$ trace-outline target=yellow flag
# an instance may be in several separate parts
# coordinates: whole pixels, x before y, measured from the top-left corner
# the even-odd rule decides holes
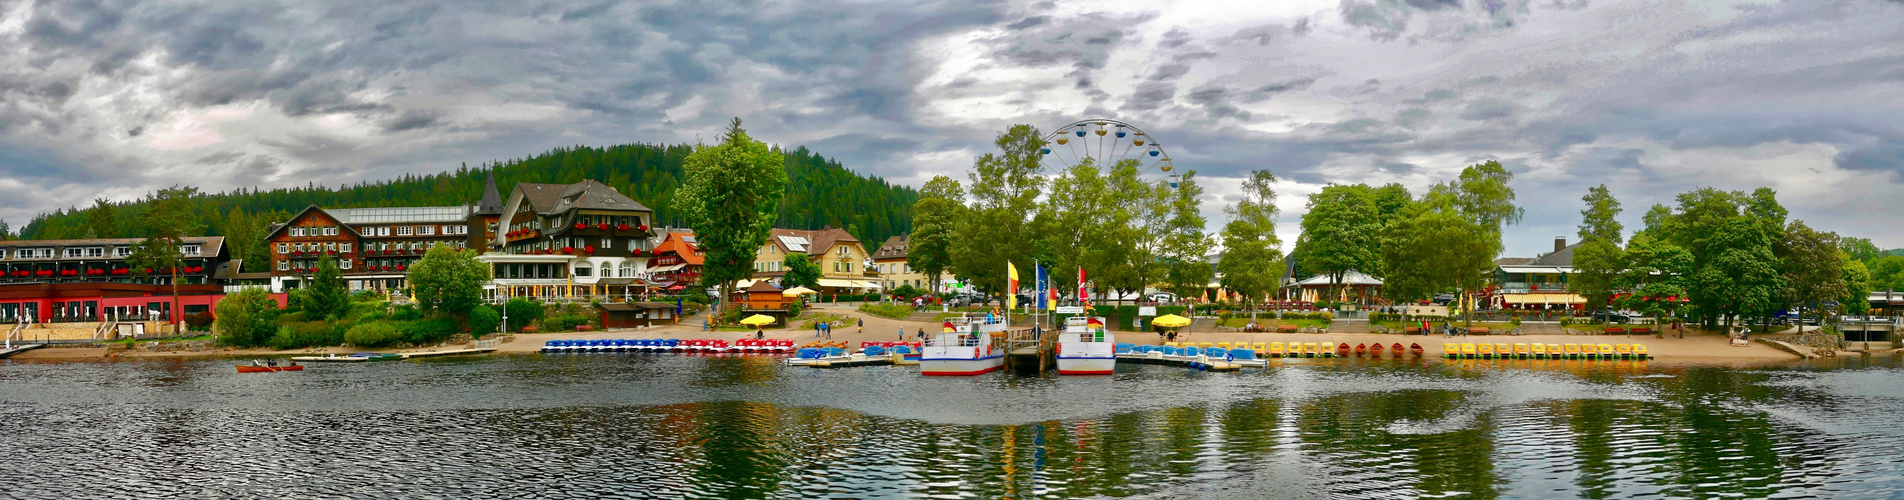
[[[1019,277],[1014,265],[1008,262],[1008,276],[1009,284],[1008,288],[1007,305],[1008,310],[1016,308],[1015,299],[1018,292],[1019,284]]]

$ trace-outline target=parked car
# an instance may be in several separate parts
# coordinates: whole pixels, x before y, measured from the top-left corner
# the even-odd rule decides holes
[[[1149,295],[1149,300],[1156,302],[1174,302],[1179,299],[1173,294],[1165,292],[1159,292]]]
[[[1624,313],[1617,311],[1612,311],[1602,310],[1591,313],[1591,321],[1595,323],[1623,324],[1632,322],[1632,317]]]

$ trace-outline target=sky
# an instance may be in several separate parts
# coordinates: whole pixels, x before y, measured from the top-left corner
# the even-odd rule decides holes
[[[1197,171],[1208,190],[1204,208],[1216,230],[1241,178],[1257,168],[1276,173],[1284,250],[1293,247],[1306,196],[1331,183],[1401,183],[1418,193],[1490,158],[1510,167],[1524,220],[1506,231],[1506,255],[1529,256],[1551,249],[1554,236],[1574,237],[1587,187],[1606,183],[1623,204],[1629,234],[1647,207],[1699,186],[1744,190],[1773,187],[1794,220],[1904,248],[1904,74],[1904,0],[1710,2],[1578,0],[1067,1],[695,2],[166,2],[0,0],[0,217],[19,229],[35,214],[103,198],[125,200],[177,183],[209,190],[356,183],[532,155],[556,146],[691,142],[716,137],[733,116],[761,141],[821,151],[854,170],[916,187],[937,174],[962,179],[998,132],[1020,122],[1050,130],[1081,119],[1116,119],[1135,125],[1166,146],[1176,168]]]

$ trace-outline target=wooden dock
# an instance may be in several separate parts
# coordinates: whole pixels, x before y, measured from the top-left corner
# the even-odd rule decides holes
[[[1007,369],[1020,370],[1034,366],[1038,372],[1042,372],[1055,365],[1054,349],[1056,345],[1057,331],[1048,331],[1041,335],[1036,334],[1033,329],[1021,328],[1006,331],[1004,341]]]
[[[14,347],[5,349],[0,349],[0,360],[22,352],[41,348],[45,346],[45,344],[24,344],[22,345],[15,345]]]

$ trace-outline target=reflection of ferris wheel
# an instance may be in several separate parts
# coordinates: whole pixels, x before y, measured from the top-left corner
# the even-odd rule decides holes
[[[1107,169],[1121,161],[1133,159],[1139,161],[1138,175],[1148,181],[1168,182],[1170,187],[1176,187],[1181,177],[1175,172],[1170,156],[1155,139],[1134,125],[1112,119],[1089,119],[1075,122],[1057,129],[1044,137],[1046,144],[1041,151],[1043,167],[1055,175],[1064,174],[1088,158],[1100,168]]]

